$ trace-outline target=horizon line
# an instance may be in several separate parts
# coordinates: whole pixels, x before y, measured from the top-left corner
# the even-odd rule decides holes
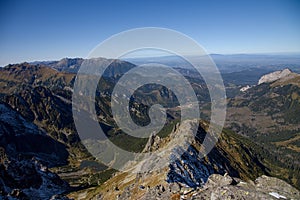
[[[298,52],[271,52],[243,53],[209,53],[206,55],[213,56],[217,55],[224,56],[243,55],[249,55],[253,56],[258,55],[279,56],[298,55],[300,56],[300,52],[296,51]],[[29,63],[29,64],[37,62],[52,62],[59,61],[63,59],[88,59],[88,58],[77,56],[71,57],[73,56],[68,56],[64,57],[49,59],[35,59],[22,61],[11,63],[12,62],[5,64],[0,64],[0,67],[4,67],[10,65],[25,63]],[[146,55],[142,56],[118,58],[105,58],[108,59],[115,59],[124,60],[126,61],[128,59],[141,59],[146,58],[144,59],[155,58],[159,58],[177,56],[175,55]],[[197,56],[199,55],[191,54],[187,54],[183,56]],[[97,57],[100,58],[101,56]]]

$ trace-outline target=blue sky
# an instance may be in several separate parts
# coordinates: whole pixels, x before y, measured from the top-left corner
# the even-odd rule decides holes
[[[59,0],[44,1],[36,0],[20,1],[10,0],[5,1],[0,0],[0,66],[24,61],[43,60],[55,60],[65,57],[86,57],[91,50],[102,41],[112,35],[128,29],[149,26],[169,28],[179,31],[193,38],[210,53],[220,53],[224,54],[245,53],[300,52],[300,1],[294,0],[231,1],[178,1],[164,0],[156,1],[152,0],[122,1],[93,1]]]

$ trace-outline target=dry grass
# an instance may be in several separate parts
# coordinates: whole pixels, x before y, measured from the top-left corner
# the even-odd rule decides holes
[[[275,145],[280,146],[284,146],[294,151],[299,152],[300,152],[300,147],[297,146],[290,143],[300,140],[300,132],[299,135],[296,136],[288,140],[278,142],[274,142]]]
[[[297,86],[300,87],[300,74],[293,73],[291,74],[290,75],[279,80],[274,82],[274,83],[270,85],[273,87],[281,86],[285,85],[292,84]]]

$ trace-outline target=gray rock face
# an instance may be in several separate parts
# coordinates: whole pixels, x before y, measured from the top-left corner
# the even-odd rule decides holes
[[[49,166],[53,166],[66,163],[68,155],[66,148],[66,146],[47,135],[44,131],[39,128],[33,123],[24,119],[19,113],[12,109],[9,105],[0,102],[0,148],[3,148],[7,154],[11,157],[16,157],[19,155],[26,155],[26,159],[27,158],[37,157]]]
[[[255,182],[244,182],[240,181],[234,184],[228,180],[232,177],[214,174],[210,177],[208,182],[206,183],[204,187],[198,190],[191,193],[187,199],[211,199],[215,200],[220,199],[264,199],[300,199],[300,192],[285,182],[279,179],[272,177],[262,176],[256,179]]]
[[[144,152],[149,152],[157,150],[159,147],[160,141],[160,137],[156,135],[154,135],[152,134],[149,138],[149,139],[146,145],[145,146],[143,153]]]
[[[267,83],[272,82],[287,76],[292,73],[289,69],[285,69],[281,71],[276,71],[265,75],[260,78],[258,84]]]
[[[70,189],[69,185],[55,174],[49,171],[46,166],[54,166],[60,163],[64,163],[67,158],[68,154],[64,145],[54,140],[50,137],[46,135],[46,133],[31,122],[24,119],[18,112],[13,110],[9,105],[0,102],[0,199],[50,199],[52,195],[60,194]]]
[[[209,160],[202,159],[199,157],[199,153],[193,146],[189,147],[187,152],[185,152],[180,158],[174,157],[177,155],[172,153],[171,158],[172,162],[170,162],[167,182],[175,182],[187,187],[195,188],[203,185],[211,174],[216,173],[224,174],[225,170],[221,163],[216,162],[213,158],[206,158]]]
[[[39,130],[37,126],[34,124],[26,120],[18,113],[12,109],[7,105],[2,103],[0,103],[0,136],[8,135],[12,135],[16,136],[30,134],[36,134],[45,135],[46,133]]]
[[[70,189],[68,183],[62,180],[55,174],[49,171],[47,167],[41,164],[38,160],[32,159],[22,159],[20,160],[12,158],[9,158],[4,161],[0,163],[0,199],[5,198],[28,199],[50,199],[53,195],[60,194]]]
[[[244,182],[237,178],[233,178],[226,174],[224,176],[217,174],[212,174],[208,179],[206,183],[201,187],[194,188],[184,187],[179,186],[177,183],[171,183],[166,186],[158,185],[155,187],[148,188],[144,188],[145,192],[139,199],[145,200],[172,199],[199,200],[197,199],[206,200],[212,200],[235,199],[300,199],[300,192],[285,182],[279,179],[271,177],[265,176],[264,175],[258,178],[253,182],[253,181]],[[116,199],[132,199],[131,196],[133,191],[134,185],[126,187],[128,188]]]

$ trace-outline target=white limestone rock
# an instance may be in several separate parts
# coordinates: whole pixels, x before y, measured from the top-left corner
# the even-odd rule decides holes
[[[259,85],[263,83],[269,83],[285,77],[293,73],[288,69],[283,69],[285,70],[277,71],[273,72],[265,75],[260,78],[258,84]]]

